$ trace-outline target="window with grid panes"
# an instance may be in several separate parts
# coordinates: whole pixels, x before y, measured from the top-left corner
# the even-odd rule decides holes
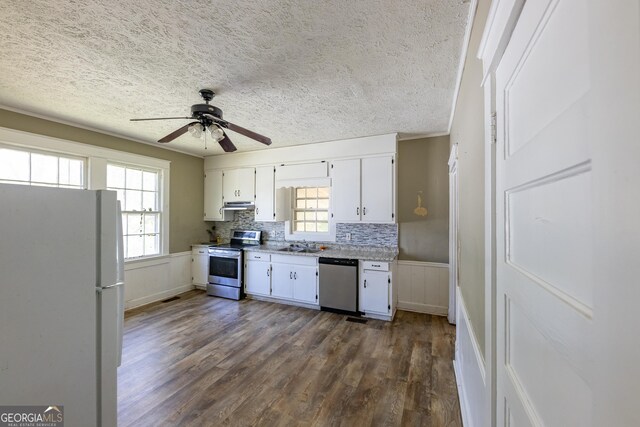
[[[116,191],[121,204],[123,220],[123,235],[125,254],[125,258],[138,258],[161,254],[161,238],[160,234],[162,209],[161,198],[161,175],[159,170],[149,169],[133,166],[117,164],[107,164],[107,189]]]
[[[293,217],[294,215],[293,232],[316,233],[329,233],[329,211],[330,187],[304,187],[302,188],[295,188],[294,192],[295,196]]]
[[[26,185],[82,189],[86,188],[85,181],[85,158],[65,156],[51,153],[0,147],[0,183],[6,183]]]

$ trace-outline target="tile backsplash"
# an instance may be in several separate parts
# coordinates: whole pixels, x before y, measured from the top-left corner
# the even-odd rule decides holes
[[[398,228],[397,224],[340,223],[336,224],[336,241],[333,245],[364,246],[389,247],[397,248],[398,244]],[[234,220],[223,222],[218,221],[214,222],[216,235],[220,237],[223,241],[228,241],[231,230],[235,229],[256,230],[263,231],[263,241],[268,242],[285,242],[285,222],[258,222],[254,221],[254,211],[248,210],[234,212]],[[346,240],[347,233],[351,233],[351,241]]]

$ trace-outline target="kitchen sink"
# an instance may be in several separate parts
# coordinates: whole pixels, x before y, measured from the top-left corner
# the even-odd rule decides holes
[[[277,250],[281,252],[300,253],[317,253],[321,251],[318,249],[306,248],[302,247],[298,247],[292,246],[294,247],[287,247],[279,249]]]

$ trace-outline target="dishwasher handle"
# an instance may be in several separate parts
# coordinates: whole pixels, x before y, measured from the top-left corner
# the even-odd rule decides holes
[[[331,258],[330,258],[320,257],[318,262],[321,264],[337,265],[346,266],[358,266],[358,260],[356,259]]]

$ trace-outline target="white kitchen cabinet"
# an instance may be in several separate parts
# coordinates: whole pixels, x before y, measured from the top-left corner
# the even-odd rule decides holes
[[[363,158],[361,162],[361,222],[395,222],[394,184],[395,180],[394,167],[394,159],[390,156],[379,157]]]
[[[359,298],[359,311],[364,313],[365,316],[387,320],[392,320],[395,313],[397,294],[394,289],[392,280],[393,276],[393,263],[386,262],[364,261],[360,261]]]
[[[270,255],[263,253],[248,253],[245,265],[245,290],[246,294],[268,296],[271,294],[271,270]]]
[[[276,221],[275,202],[275,167],[271,166],[265,166],[255,168],[255,221]]]
[[[293,269],[294,273],[293,294],[293,299],[299,301],[314,304],[318,304],[317,283],[318,267],[296,265]]]
[[[395,223],[395,183],[394,160],[393,156],[382,156],[359,159],[338,160],[331,163],[332,192],[332,200],[331,207],[333,221],[340,222]]]
[[[192,284],[199,287],[206,287],[208,281],[209,261],[208,248],[205,246],[194,246],[192,249]]]
[[[337,222],[351,222],[360,221],[360,159],[350,159],[332,161],[330,170],[332,183],[331,190],[331,208],[333,220]]]
[[[255,168],[239,168],[237,169],[229,169],[223,171],[223,194],[224,202],[253,201],[255,197]]]
[[[275,297],[289,299],[293,299],[293,270],[289,264],[283,264],[274,262],[272,265],[272,276],[271,295]]]
[[[205,170],[204,189],[204,220],[211,221],[219,221],[224,220],[223,209],[223,181],[222,170]]]
[[[272,255],[272,296],[310,304],[317,304],[318,264],[318,258],[314,257],[287,255]]]

